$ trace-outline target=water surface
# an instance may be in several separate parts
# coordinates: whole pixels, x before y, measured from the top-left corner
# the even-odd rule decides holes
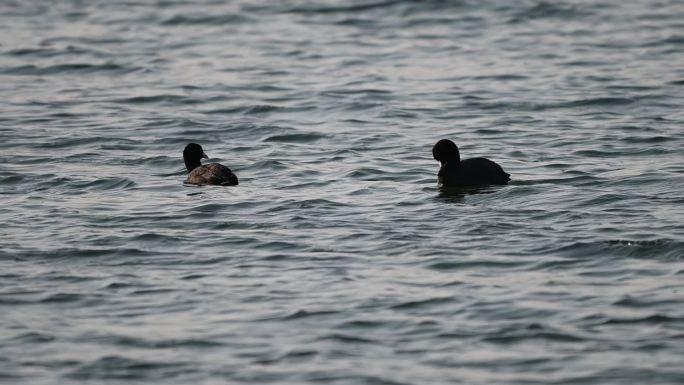
[[[172,384],[682,384],[684,347],[684,156],[684,5],[678,1],[372,1],[23,1],[0,2],[0,277],[0,381],[14,384],[149,383]],[[485,156],[501,164],[513,177],[511,185],[458,191],[438,189],[431,146],[442,137],[457,142],[464,158]],[[202,144],[212,160],[230,166],[241,179],[236,188],[185,186],[181,150],[191,140]]]

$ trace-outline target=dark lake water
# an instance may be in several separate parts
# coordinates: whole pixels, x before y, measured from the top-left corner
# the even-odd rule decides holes
[[[2,0],[0,12],[0,382],[15,384],[622,384],[683,384],[684,378],[684,1],[422,1],[360,0],[340,1]],[[511,185],[463,190],[440,190],[430,148],[441,137],[456,141],[464,158],[487,156],[512,175]],[[211,159],[231,167],[241,179],[238,187],[187,187],[181,151],[190,141],[202,144]]]

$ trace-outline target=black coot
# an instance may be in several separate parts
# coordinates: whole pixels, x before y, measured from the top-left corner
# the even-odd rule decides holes
[[[432,150],[434,159],[440,162],[441,166],[438,175],[438,179],[439,183],[445,186],[467,186],[490,185],[506,185],[510,179],[510,175],[504,171],[500,165],[486,158],[474,158],[461,160],[458,148],[455,143],[447,139],[442,139],[435,144]]]

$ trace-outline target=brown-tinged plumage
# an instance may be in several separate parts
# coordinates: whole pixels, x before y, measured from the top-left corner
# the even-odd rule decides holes
[[[185,183],[199,185],[212,185],[233,186],[238,185],[238,177],[227,167],[217,163],[213,163],[202,165],[201,158],[208,158],[199,144],[193,143],[189,143],[185,148],[183,152],[184,161],[189,174],[188,175]]]

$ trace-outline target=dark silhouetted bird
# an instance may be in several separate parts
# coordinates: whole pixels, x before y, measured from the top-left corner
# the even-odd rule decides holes
[[[510,180],[510,175],[504,171],[500,165],[486,158],[481,157],[461,160],[458,148],[455,143],[447,139],[442,139],[435,144],[432,150],[433,156],[441,165],[438,175],[438,182],[444,186],[467,186],[490,185],[506,185]]]

